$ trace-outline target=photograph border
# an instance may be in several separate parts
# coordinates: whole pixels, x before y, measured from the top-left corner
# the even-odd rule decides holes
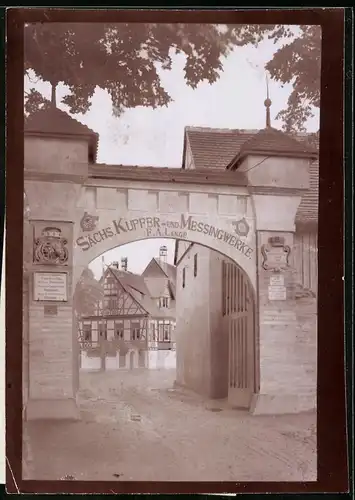
[[[33,8],[9,8],[7,12],[7,110],[6,219],[6,452],[7,459],[6,486],[8,493],[232,493],[244,492],[277,493],[347,492],[349,487],[348,478],[348,450],[346,426],[346,404],[344,350],[344,275],[343,217],[344,203],[343,170],[344,153],[343,142],[344,26],[345,8],[242,10],[97,10]],[[318,478],[316,482],[201,482],[53,481],[22,480],[22,313],[22,304],[23,254],[23,191],[24,169],[23,110],[23,59],[24,23],[45,22],[128,22],[262,24],[314,24],[322,26],[322,68],[321,77],[319,219],[318,254],[319,277],[318,294],[318,378],[317,413]]]

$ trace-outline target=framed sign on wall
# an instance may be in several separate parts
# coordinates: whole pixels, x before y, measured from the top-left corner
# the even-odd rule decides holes
[[[34,288],[34,292],[33,297],[35,301],[65,302],[68,300],[67,283],[67,273],[61,272],[34,272],[34,278],[33,282]]]

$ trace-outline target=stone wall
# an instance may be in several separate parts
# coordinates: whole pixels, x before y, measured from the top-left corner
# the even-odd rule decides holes
[[[57,315],[44,315],[44,304],[33,304],[30,310],[29,318],[30,326],[29,363],[30,372],[29,397],[32,399],[45,399],[74,398],[74,387],[73,387],[75,376],[74,371],[73,354],[72,310],[71,305],[65,305],[58,306],[58,311]]]
[[[272,271],[265,270],[262,265],[263,259],[260,250],[262,244],[266,242],[272,233],[263,232],[258,234],[258,251],[260,338],[259,342],[260,360],[260,394],[255,412],[264,413],[285,413],[313,409],[316,404],[316,375],[317,357],[316,344],[317,332],[316,299],[307,293],[299,294],[296,285],[295,272],[293,268],[287,271],[282,271],[286,288],[286,300],[271,300],[268,291],[270,279],[273,275]],[[293,236],[290,232],[284,234],[286,244],[293,248]],[[304,296],[307,298],[295,298]]]

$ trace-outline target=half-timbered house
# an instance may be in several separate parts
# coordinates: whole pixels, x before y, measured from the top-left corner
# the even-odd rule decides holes
[[[79,335],[81,347],[81,368],[101,368],[106,369],[175,367],[175,342],[173,337],[175,326],[175,307],[174,284],[172,279],[174,275],[174,267],[159,259],[152,259],[141,276],[127,271],[127,259],[122,259],[121,270],[117,262],[107,267],[100,281],[104,290],[103,299],[97,302],[95,311],[92,316],[81,316],[79,323]]]

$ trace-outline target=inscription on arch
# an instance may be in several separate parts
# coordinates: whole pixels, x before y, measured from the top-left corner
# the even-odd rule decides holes
[[[234,248],[241,254],[250,260],[253,256],[254,250],[244,241],[240,235],[236,234],[233,230],[229,231],[208,223],[193,216],[185,216],[181,213],[180,220],[168,220],[161,216],[157,217],[144,217],[128,219],[122,218],[112,220],[111,224],[86,234],[80,235],[76,241],[76,245],[84,252],[108,239],[113,239],[121,234],[138,232],[137,238],[147,238],[152,237],[185,239],[189,241],[195,239],[192,233],[198,233],[203,240],[206,239],[206,245],[211,247],[211,240],[215,240]]]

